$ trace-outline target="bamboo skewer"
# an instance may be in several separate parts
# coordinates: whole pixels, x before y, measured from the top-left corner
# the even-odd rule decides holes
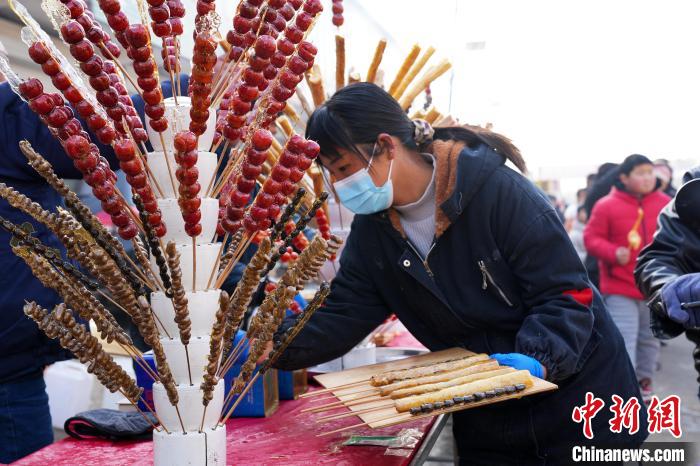
[[[167,168],[172,187],[174,196],[177,196],[178,191],[176,188],[175,182],[173,176],[172,168],[169,159],[169,155],[165,143],[164,137],[162,132],[160,131],[159,136],[162,147]]]
[[[235,266],[243,255],[255,237],[251,236],[243,240],[239,253],[234,256],[234,257],[227,266],[218,277],[216,282],[214,288],[221,288],[221,287],[232,271]]]
[[[368,380],[363,380],[361,381],[348,383],[331,388],[328,388],[319,390],[315,390],[311,392],[306,393],[299,396],[301,398],[311,397],[332,392],[334,392],[361,385],[366,384]]]
[[[340,407],[344,407],[360,405],[385,400],[389,398],[383,397],[379,395],[373,394],[371,395],[365,396],[353,399],[354,400],[339,401],[333,402],[325,405],[312,407],[301,410],[302,413],[309,412],[319,412],[329,410],[336,409]]]
[[[320,398],[316,398],[311,401],[315,402],[322,401],[326,401],[334,399],[337,400],[339,396],[347,396],[354,395],[362,393],[373,392],[378,395],[381,392],[376,388],[378,387],[373,387],[365,390],[360,390],[355,392],[351,392],[342,394],[337,396],[335,395],[327,397]],[[349,401],[351,400],[346,400]]]
[[[226,243],[231,233],[226,232],[218,252],[217,254],[217,258],[213,266],[205,288],[205,290],[208,290],[219,266]]]
[[[360,414],[365,414],[371,412],[385,409],[388,407],[393,406],[393,403],[363,409],[340,414],[335,414],[323,416],[316,419],[315,418],[315,422],[320,423],[359,415]]]

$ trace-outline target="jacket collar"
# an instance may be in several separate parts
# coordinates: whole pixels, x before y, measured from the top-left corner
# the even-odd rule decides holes
[[[623,189],[621,189],[616,185],[611,188],[611,195],[615,198],[627,203],[637,205],[641,204],[650,199],[658,195],[659,191],[658,190],[652,191],[652,192],[641,197],[636,196]]]
[[[495,169],[504,164],[504,157],[485,144],[481,144],[472,148],[459,141],[445,141],[437,140],[428,149],[435,157],[436,210],[435,233],[436,239],[440,237],[466,208],[472,199],[479,191]],[[387,212],[392,225],[405,239],[406,235],[401,224],[399,212],[392,208]]]

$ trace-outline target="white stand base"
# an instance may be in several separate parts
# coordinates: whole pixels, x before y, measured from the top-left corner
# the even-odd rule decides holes
[[[204,410],[203,400],[203,393],[199,385],[177,385],[179,400],[178,407],[186,431],[199,431]],[[175,407],[170,404],[165,389],[161,383],[153,383],[153,399],[157,413],[166,428],[172,432],[183,431]],[[211,429],[220,419],[224,398],[224,382],[220,381],[214,389],[213,398],[208,405],[202,428]]]
[[[186,350],[179,338],[175,338],[171,339],[165,338],[160,339],[167,360],[176,384],[186,385],[190,385],[187,360],[187,354],[189,354],[189,367],[191,371],[191,379],[193,385],[198,386],[202,383],[205,369],[208,362],[208,357],[210,349],[210,337],[197,337],[193,336],[190,340]]]
[[[153,432],[154,466],[226,466],[226,429],[224,425],[215,429],[204,429],[203,433],[193,432],[185,433],[173,431],[169,434],[163,432]]]
[[[216,314],[219,308],[219,298],[222,290],[217,290],[186,292],[186,296],[188,301],[189,317],[191,322],[191,335],[207,335],[211,334]],[[151,306],[155,314],[163,325],[166,335],[160,325],[158,327],[161,337],[177,337],[179,334],[178,326],[174,320],[175,316],[174,308],[171,300],[165,296],[165,292],[155,292],[151,294]]]

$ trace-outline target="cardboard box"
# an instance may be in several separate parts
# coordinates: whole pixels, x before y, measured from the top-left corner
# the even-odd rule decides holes
[[[278,371],[279,395],[279,400],[294,400],[304,393],[308,390],[308,377],[306,369],[300,369],[302,370],[290,371]]]

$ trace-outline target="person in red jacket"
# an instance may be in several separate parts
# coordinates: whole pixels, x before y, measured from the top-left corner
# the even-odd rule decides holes
[[[636,285],[633,273],[638,255],[642,248],[651,243],[659,213],[671,198],[659,190],[652,162],[645,156],[636,154],[627,157],[618,169],[619,175],[611,192],[600,200],[594,207],[584,232],[584,242],[588,253],[598,258],[600,273],[600,290],[604,295],[607,308],[623,336],[628,354],[636,370],[643,396],[647,400],[652,396],[652,377],[656,367],[659,350],[659,341],[653,337],[650,328],[650,311]]]

